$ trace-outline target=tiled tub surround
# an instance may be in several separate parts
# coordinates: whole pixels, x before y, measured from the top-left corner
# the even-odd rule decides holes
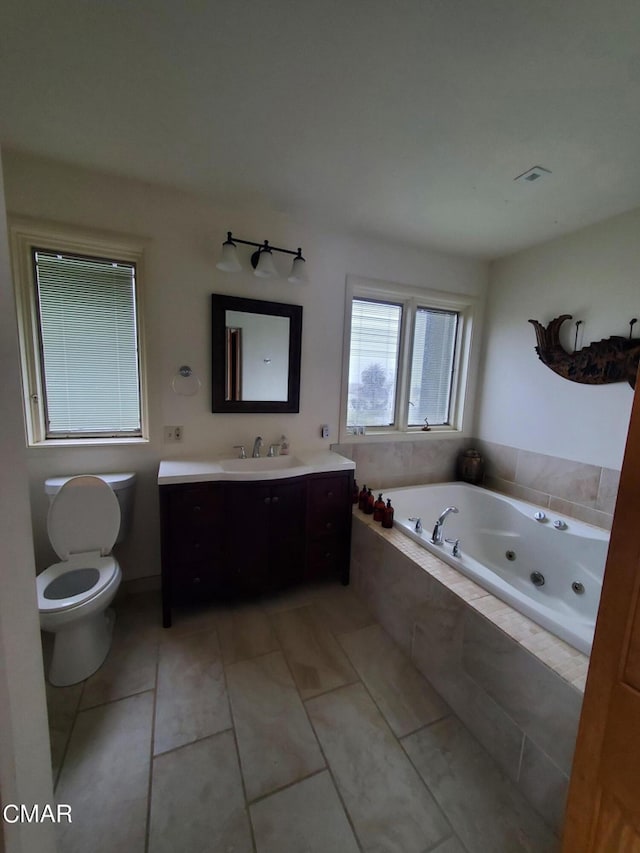
[[[620,472],[613,469],[587,464],[485,441],[474,441],[473,446],[479,449],[485,460],[485,487],[490,488],[600,527],[610,530],[619,483]]]
[[[351,575],[352,586],[381,625],[401,647],[549,824],[560,829],[589,659],[526,618],[408,538],[398,529],[386,530],[356,511],[354,515]]]
[[[425,439],[394,441],[371,441],[334,445],[333,450],[355,461],[358,485],[366,484],[373,489],[451,481],[456,479],[456,462],[460,452],[471,447],[479,449],[485,461],[484,486],[603,528],[610,530],[618,487],[620,471],[578,462],[472,438],[440,438],[430,436]]]
[[[332,450],[354,461],[356,465],[356,477],[360,488],[365,484],[372,489],[387,488],[398,486],[451,481],[455,479],[457,457],[461,451],[472,445],[472,440],[460,438],[430,438],[421,440],[383,441],[366,441],[332,445]]]
[[[336,583],[292,590],[278,596],[234,606],[212,606],[178,612],[172,629],[160,629],[158,593],[118,600],[113,648],[105,665],[83,684],[48,689],[56,799],[72,806],[73,823],[60,827],[59,853],[192,853],[205,850],[244,853],[493,853],[555,853],[558,840],[520,792],[349,588]]]

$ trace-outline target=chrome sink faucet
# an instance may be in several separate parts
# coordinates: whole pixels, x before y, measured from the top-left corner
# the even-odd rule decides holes
[[[444,541],[443,530],[444,523],[447,517],[451,513],[458,513],[459,511],[457,507],[453,506],[448,506],[441,514],[437,520],[434,527],[431,539],[432,544],[442,545]]]
[[[260,450],[263,444],[263,440],[261,436],[257,436],[254,441],[252,453],[252,458],[260,458]]]

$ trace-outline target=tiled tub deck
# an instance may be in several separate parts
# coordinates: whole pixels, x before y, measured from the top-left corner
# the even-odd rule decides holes
[[[560,831],[589,659],[441,561],[396,529],[387,530],[355,510],[352,543],[351,585],[383,627],[398,643],[549,824]]]

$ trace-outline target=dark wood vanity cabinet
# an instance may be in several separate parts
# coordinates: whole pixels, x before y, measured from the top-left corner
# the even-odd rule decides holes
[[[351,528],[351,498],[353,471],[253,482],[209,482],[161,485],[160,489],[163,626],[171,626],[171,609],[174,604],[259,595],[305,581],[314,581],[334,577],[348,584]]]

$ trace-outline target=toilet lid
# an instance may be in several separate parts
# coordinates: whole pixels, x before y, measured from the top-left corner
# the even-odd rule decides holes
[[[71,554],[90,552],[99,552],[103,555],[109,554],[116,540],[120,525],[120,509],[118,501],[112,489],[100,478],[92,476],[79,476],[72,478],[65,483],[54,498],[49,509],[47,524],[49,539],[55,551],[62,560],[68,559]]]

